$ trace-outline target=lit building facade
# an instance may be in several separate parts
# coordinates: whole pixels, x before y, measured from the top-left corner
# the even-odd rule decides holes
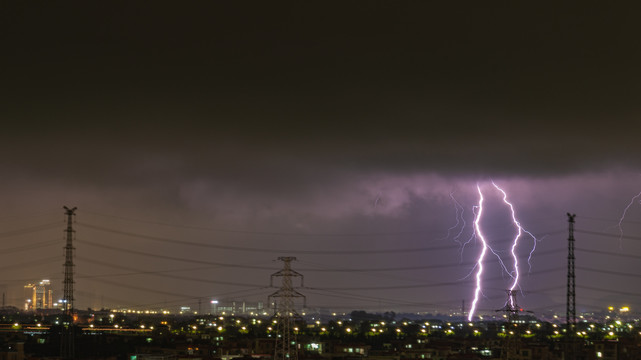
[[[25,302],[25,310],[50,309],[54,308],[55,306],[53,302],[53,291],[49,280],[43,280],[36,284],[28,284],[24,286]]]
[[[210,312],[211,314],[248,315],[260,314],[265,311],[263,302],[230,301],[224,301],[220,302],[216,300],[212,300]]]

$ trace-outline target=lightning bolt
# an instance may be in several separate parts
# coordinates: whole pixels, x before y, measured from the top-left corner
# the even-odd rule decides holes
[[[531,270],[531,258],[536,248],[537,238],[533,234],[522,227],[516,216],[513,204],[508,201],[506,192],[495,183],[492,181],[494,187],[503,194],[503,200],[505,204],[507,204],[510,209],[512,221],[517,230],[511,249],[514,267],[513,278],[513,282],[509,290],[512,291],[518,286],[518,282],[520,277],[518,263],[518,257],[516,253],[518,242],[524,232],[527,234],[533,239],[533,245],[528,257],[528,264]],[[515,306],[513,297],[509,297],[511,307]]]
[[[531,270],[531,258],[536,248],[536,244],[538,240],[531,232],[522,227],[516,216],[516,213],[513,204],[508,200],[507,193],[492,180],[492,184],[502,195],[503,202],[509,207],[512,221],[516,229],[516,234],[513,240],[510,252],[513,260],[513,271],[509,271],[499,255],[488,243],[485,238],[481,229],[480,222],[483,211],[483,205],[484,197],[479,185],[477,183],[477,190],[479,194],[479,202],[476,207],[474,225],[474,230],[473,238],[479,239],[482,244],[482,250],[477,259],[475,266],[476,270],[476,288],[474,294],[474,299],[468,317],[468,321],[471,321],[474,315],[479,298],[479,296],[482,292],[482,284],[483,262],[488,248],[498,259],[503,269],[511,278],[510,293],[519,286],[520,275],[519,268],[519,260],[516,251],[519,244],[519,239],[525,234],[532,238],[533,244],[528,257],[528,264]],[[514,297],[509,297],[508,301],[511,308],[515,308]]]
[[[461,246],[460,255],[462,261],[464,251],[466,246],[471,242],[477,238],[476,230],[475,226],[474,229],[468,240],[462,243],[458,242]],[[478,216],[477,209],[479,209],[479,205],[473,206],[472,209],[473,219],[477,220]],[[473,267],[472,271],[473,273],[474,269]],[[477,187],[478,189],[478,184]]]
[[[477,183],[477,190],[479,194],[479,198],[478,211],[476,212],[476,216],[474,220],[474,225],[475,233],[477,237],[481,241],[482,245],[482,250],[478,257],[476,265],[477,269],[476,278],[476,287],[474,295],[474,299],[468,316],[468,321],[471,321],[474,315],[481,290],[482,289],[481,276],[483,272],[483,261],[488,247],[484,237],[481,230],[480,223],[481,218],[483,210],[483,204],[484,198],[479,185]]]
[[[373,203],[373,208],[376,208],[378,204],[380,201],[381,193],[379,192],[376,197]]]
[[[623,229],[622,224],[623,222],[627,213],[627,212],[630,208],[635,202],[637,198],[641,197],[641,192],[638,193],[638,194],[631,199],[629,203],[625,208],[619,220],[618,225],[619,233],[620,235],[619,240],[619,244],[621,248],[622,246]]]
[[[510,271],[508,270],[499,253],[492,248],[486,241],[485,246],[496,256],[498,260],[500,265],[505,273],[512,278],[513,277]],[[463,243],[459,242],[461,246],[460,255],[462,261],[465,248],[468,244],[474,240],[478,239],[478,234],[475,228],[468,240]],[[478,205],[472,207],[472,212],[475,220],[479,216],[476,209],[481,209],[482,205],[480,202]],[[470,271],[470,272],[460,280],[465,279],[469,277],[478,267],[478,262]],[[461,234],[463,230],[462,228]]]
[[[450,193],[450,197],[454,205],[455,211],[455,215],[456,223],[448,229],[446,235],[439,240],[444,240],[449,238],[456,229],[460,227],[460,229],[457,234],[453,236],[453,240],[458,243],[461,244],[459,240],[458,240],[461,236],[467,225],[464,216],[464,208],[455,198],[453,193]]]

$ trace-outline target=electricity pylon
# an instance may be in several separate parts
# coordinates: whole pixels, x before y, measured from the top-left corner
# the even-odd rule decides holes
[[[575,272],[575,267],[574,244],[575,244],[574,233],[575,214],[567,213],[569,226],[568,249],[568,260],[567,283],[566,319],[566,338],[567,342],[566,353],[566,360],[575,360],[575,352],[576,346],[575,342],[576,324],[576,313]]]
[[[273,281],[275,277],[281,277],[281,288],[267,297],[270,304],[276,298],[274,318],[276,322],[276,336],[274,356],[274,360],[298,360],[298,347],[294,330],[295,321],[301,317],[294,308],[294,298],[303,298],[305,307],[305,296],[295,290],[292,284],[292,278],[299,277],[301,280],[301,288],[303,285],[303,275],[291,269],[291,262],[297,259],[294,257],[280,257],[276,260],[283,261],[283,269],[271,275],[270,282],[270,286],[273,286]]]
[[[505,312],[508,320],[506,330],[505,338],[504,340],[501,359],[510,359],[518,356],[520,349],[520,330],[518,322],[519,318],[519,311],[521,311],[516,302],[516,290],[507,290],[508,298],[504,307],[496,311],[500,311]]]
[[[66,217],[67,215],[66,241],[65,252],[64,275],[63,315],[62,317],[61,346],[60,357],[63,359],[73,359],[75,356],[75,346],[73,316],[73,302],[74,298],[73,293],[74,281],[73,276],[74,272],[73,255],[73,235],[75,232],[73,228],[73,217],[75,214],[76,207],[70,209],[66,206],[64,206]]]

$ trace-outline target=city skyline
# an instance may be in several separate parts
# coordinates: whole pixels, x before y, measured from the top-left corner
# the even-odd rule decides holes
[[[280,269],[279,256],[296,256],[293,268],[304,275],[308,306],[383,312],[395,308],[429,312],[432,308],[469,309],[474,296],[474,271],[481,244],[470,237],[481,190],[487,207],[481,223],[489,242],[506,263],[515,228],[506,206],[492,182],[504,189],[521,225],[539,240],[521,238],[519,305],[536,313],[565,308],[567,263],[567,212],[576,214],[577,312],[623,306],[641,310],[637,265],[641,257],[641,178],[638,135],[640,109],[638,25],[631,5],[594,3],[580,10],[560,4],[463,5],[370,2],[307,4],[157,4],[7,4],[1,13],[4,75],[0,111],[4,129],[0,134],[0,195],[4,205],[0,213],[0,285],[15,305],[25,283],[46,277],[62,295],[64,228],[63,206],[78,207],[75,225],[75,307],[180,305],[193,299],[264,301],[275,290],[269,287],[270,275]],[[504,306],[511,281],[492,253],[489,257],[478,309],[491,312]],[[535,243],[530,265],[525,261]]]

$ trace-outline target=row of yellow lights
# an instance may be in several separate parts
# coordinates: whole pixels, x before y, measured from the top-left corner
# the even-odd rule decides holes
[[[162,314],[166,315],[171,314],[171,312],[167,310],[156,311],[154,310],[137,310],[125,309],[122,309],[118,310],[113,310],[111,311],[115,313],[132,314]]]

